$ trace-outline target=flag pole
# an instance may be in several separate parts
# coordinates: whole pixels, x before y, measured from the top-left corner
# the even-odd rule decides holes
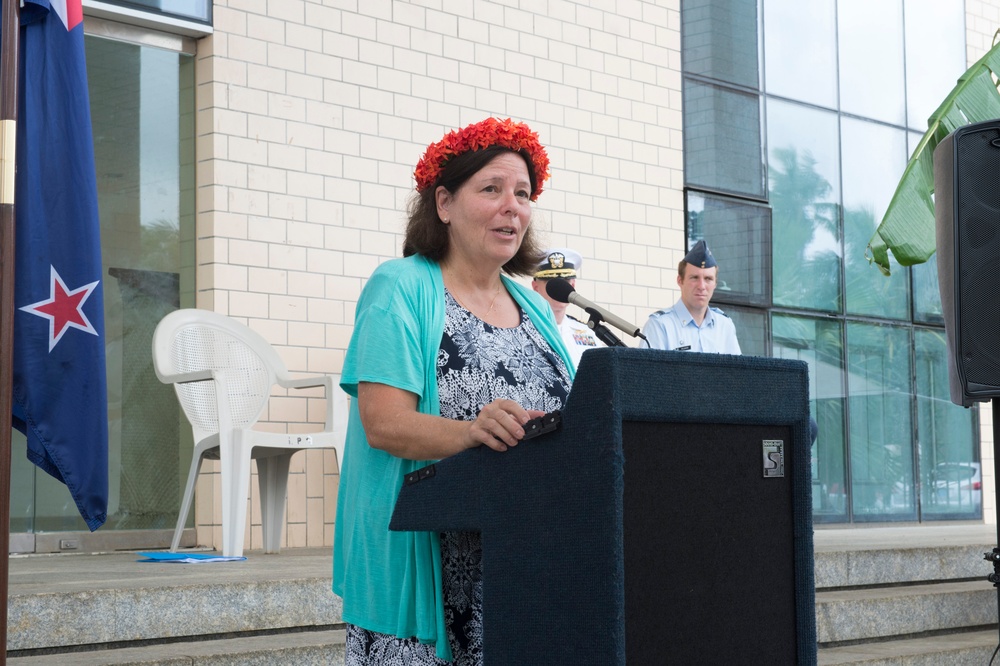
[[[19,0],[2,0],[2,15],[0,19],[0,666],[6,665],[9,574],[11,442],[12,421],[14,282],[15,209],[14,194],[16,151],[16,128],[18,101]]]

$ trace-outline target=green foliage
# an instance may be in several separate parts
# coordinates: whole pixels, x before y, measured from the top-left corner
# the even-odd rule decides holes
[[[933,153],[939,142],[955,129],[969,124],[1000,118],[1000,95],[997,84],[997,77],[1000,73],[1000,44],[996,44],[959,79],[956,86],[929,119],[929,127],[911,157],[883,218],[867,248],[866,257],[886,275],[890,274],[888,250],[902,266],[908,266],[925,262],[936,250],[934,202],[932,196],[934,190]]]
[[[177,273],[180,267],[180,235],[177,221],[165,219],[157,219],[150,224],[141,226],[141,267],[146,270],[151,270]]]

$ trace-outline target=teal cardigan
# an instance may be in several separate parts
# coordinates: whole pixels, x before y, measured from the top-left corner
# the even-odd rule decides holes
[[[342,463],[333,546],[333,591],[343,598],[343,621],[373,631],[433,644],[439,658],[451,660],[444,620],[440,545],[437,532],[389,532],[388,524],[404,475],[433,462],[402,459],[368,445],[355,400],[351,401],[345,456]],[[354,329],[344,362],[340,386],[355,399],[359,382],[382,383],[418,395],[418,412],[440,415],[435,365],[445,325],[444,285],[439,264],[417,255],[389,261],[377,268],[366,285],[357,304]],[[503,275],[505,287],[574,376],[574,367],[559,334],[549,305],[537,294]]]

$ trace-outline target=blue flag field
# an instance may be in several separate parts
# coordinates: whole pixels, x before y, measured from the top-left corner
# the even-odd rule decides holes
[[[108,494],[108,435],[100,228],[84,47],[84,30],[81,0],[25,0],[21,10],[15,207],[16,215],[13,422],[27,437],[27,458],[67,486],[84,521],[94,531],[106,521]]]

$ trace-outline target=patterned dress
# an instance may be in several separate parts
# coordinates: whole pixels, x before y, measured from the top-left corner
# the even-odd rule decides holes
[[[562,408],[570,387],[569,374],[561,358],[552,350],[524,312],[516,328],[496,328],[482,321],[465,309],[446,291],[446,323],[437,360],[437,376],[441,416],[458,420],[474,420],[484,406],[497,399],[511,399],[526,408],[548,412]],[[483,662],[482,643],[482,556],[480,534],[468,532],[441,533],[444,609],[454,662],[446,662],[436,657],[434,646],[420,644],[415,638],[403,639],[347,624],[346,666],[481,666]]]

